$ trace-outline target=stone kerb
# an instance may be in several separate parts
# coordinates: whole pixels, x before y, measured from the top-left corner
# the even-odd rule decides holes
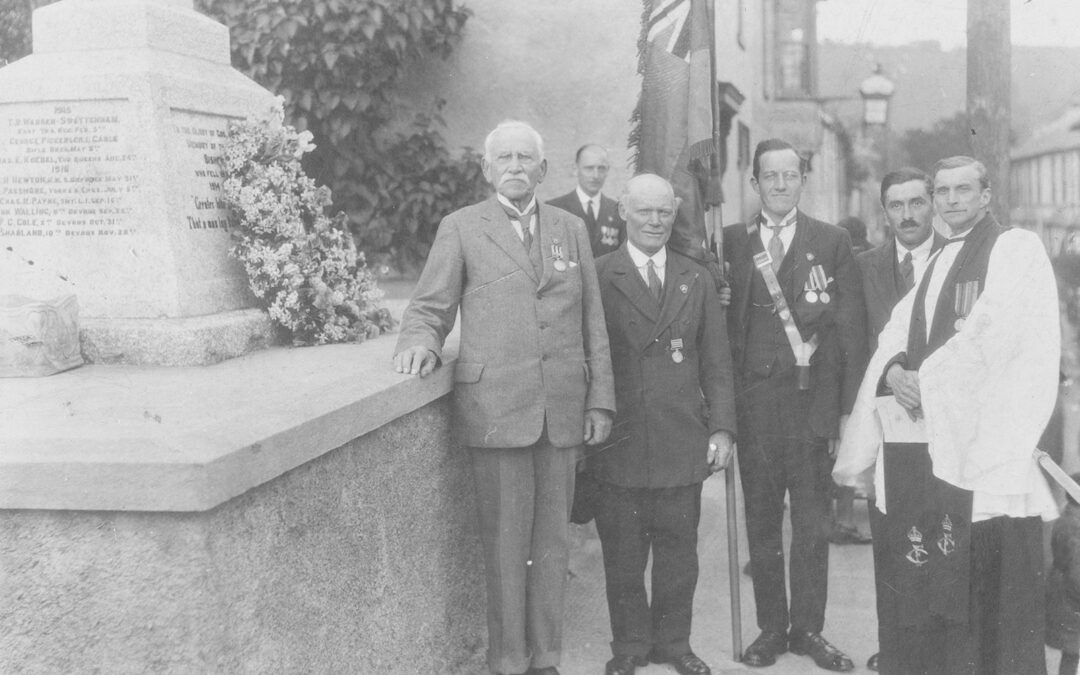
[[[63,0],[34,12],[34,54],[0,69],[0,288],[39,300],[74,292],[79,302],[88,357],[98,362],[179,365],[210,363],[271,344],[274,335],[267,317],[256,309],[241,266],[229,257],[228,211],[223,200],[217,164],[230,120],[265,115],[273,106],[273,95],[229,66],[229,39],[225,27],[191,10],[190,3],[155,0]]]
[[[164,368],[91,365],[44,379],[5,381],[0,393],[0,598],[0,672],[130,673],[177,672],[475,673],[482,670],[484,594],[467,457],[451,440],[449,400],[454,355],[429,379],[397,375],[389,365],[395,340],[387,337],[357,345],[265,350],[212,366]]]

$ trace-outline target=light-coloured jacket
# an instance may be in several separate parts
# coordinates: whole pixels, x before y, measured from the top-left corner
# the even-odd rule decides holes
[[[452,328],[459,308],[461,313],[460,351],[454,374],[457,427],[463,444],[475,447],[524,447],[538,441],[546,420],[548,438],[555,447],[571,447],[583,444],[584,410],[594,408],[615,411],[614,386],[602,302],[586,229],[582,220],[558,208],[539,204],[539,243],[544,270],[538,276],[520,239],[494,196],[487,201],[458,210],[443,219],[410,304],[403,317],[397,351],[419,345],[431,350],[441,359],[443,341]],[[557,255],[563,264],[556,268]]]

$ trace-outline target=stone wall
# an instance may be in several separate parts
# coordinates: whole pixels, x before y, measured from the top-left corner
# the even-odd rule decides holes
[[[203,513],[6,509],[0,517],[0,672],[129,673],[164,672],[235,673],[473,673],[483,669],[484,592],[466,456],[449,442],[449,405],[445,396]]]

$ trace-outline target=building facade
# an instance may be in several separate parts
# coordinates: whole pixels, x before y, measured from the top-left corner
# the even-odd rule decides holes
[[[1080,98],[1060,118],[1036,131],[1030,139],[1016,147],[1011,154],[1011,221],[1013,225],[1031,229],[1042,236],[1051,256],[1067,253],[1080,254]]]
[[[470,0],[471,16],[462,41],[447,62],[423,63],[410,77],[409,94],[418,106],[433,97],[445,100],[446,139],[451,146],[479,147],[487,131],[504,118],[523,119],[535,125],[544,137],[550,171],[538,194],[544,200],[574,189],[573,154],[583,143],[598,143],[610,149],[612,168],[605,191],[616,196],[632,173],[631,156],[627,148],[630,120],[641,87],[637,48],[643,5],[625,0],[534,0],[528,3],[499,0]],[[843,126],[825,112],[817,97],[816,0],[719,0],[715,2],[717,76],[726,162],[722,185],[725,201],[722,211],[725,224],[744,220],[757,209],[758,201],[749,184],[754,144],[774,135],[790,141],[808,158],[811,170],[801,206],[813,217],[834,222],[848,214],[848,187]],[[669,4],[690,0],[655,0]]]

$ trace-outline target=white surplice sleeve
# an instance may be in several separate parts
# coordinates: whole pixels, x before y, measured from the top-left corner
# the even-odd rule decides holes
[[[1039,237],[1025,230],[1013,229],[1000,234],[991,253],[985,287],[959,332],[926,359],[918,372],[933,471],[939,478],[959,487],[993,496],[1048,495],[1047,485],[1031,455],[1053,410],[1058,386],[1060,342],[1057,290],[1051,265]]]
[[[878,346],[871,358],[859,390],[855,404],[841,435],[841,440],[833,470],[833,477],[838,484],[864,488],[870,483],[869,470],[877,465],[880,474],[879,456],[882,448],[882,432],[875,405],[877,388],[885,365],[898,354],[906,350],[912,310],[916,293],[911,290],[895,306],[887,323],[878,336]],[[876,479],[878,508],[884,512],[885,503],[883,486]]]

